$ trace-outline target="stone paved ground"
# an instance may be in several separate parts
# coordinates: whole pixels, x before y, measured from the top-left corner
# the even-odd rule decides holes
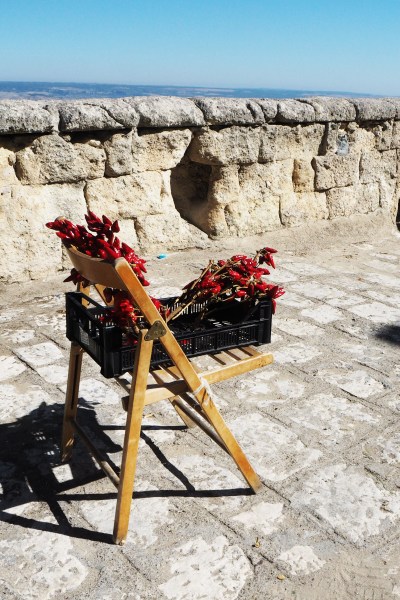
[[[199,600],[270,599],[383,599],[400,597],[399,535],[400,531],[400,369],[399,362],[400,324],[399,234],[392,233],[378,239],[317,250],[305,255],[282,250],[274,279],[288,289],[273,320],[273,365],[215,387],[216,401],[265,484],[259,495],[250,495],[233,462],[199,431],[185,430],[167,403],[148,407],[141,439],[137,482],[128,542],[123,548],[109,544],[116,493],[78,442],[71,464],[59,465],[59,437],[67,369],[68,344],[64,335],[64,300],[61,285],[53,283],[54,294],[43,296],[34,287],[35,300],[27,302],[24,294],[32,293],[32,286],[9,287],[1,296],[0,379],[0,475],[2,488],[0,554],[1,598],[12,599],[86,598],[92,600],[150,599]],[[81,419],[116,464],[120,458],[124,419],[115,382],[102,379],[95,364],[86,359],[81,390]],[[171,293],[203,265],[207,251],[173,255],[162,262],[150,261],[159,293]]]

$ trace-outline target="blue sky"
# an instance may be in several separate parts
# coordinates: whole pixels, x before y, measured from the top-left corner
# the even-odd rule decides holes
[[[0,81],[41,81],[203,86],[218,87],[257,87],[360,92],[400,96],[400,0],[201,0],[0,0],[1,33],[0,38]]]

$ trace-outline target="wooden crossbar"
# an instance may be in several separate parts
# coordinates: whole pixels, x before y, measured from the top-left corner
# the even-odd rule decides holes
[[[211,384],[223,381],[247,372],[267,365],[273,363],[273,355],[258,354],[250,358],[241,360],[231,364],[206,372],[201,373],[200,376],[205,379],[207,383]],[[185,380],[181,379],[176,381],[166,382],[158,386],[153,387],[149,387],[146,393],[145,402],[146,406],[162,400],[167,399],[180,394],[188,390]]]

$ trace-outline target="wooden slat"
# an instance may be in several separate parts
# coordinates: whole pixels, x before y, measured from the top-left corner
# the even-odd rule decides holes
[[[135,359],[126,424],[121,468],[113,533],[113,539],[116,544],[124,544],[127,535],[136,468],[138,450],[143,414],[144,402],[153,345],[153,341],[145,341],[146,330],[141,330]]]
[[[64,411],[63,426],[61,448],[61,458],[62,462],[66,462],[70,459],[74,443],[74,432],[72,422],[75,418],[77,413],[80,378],[81,374],[82,359],[84,351],[75,341],[71,343],[69,366],[67,386]]]
[[[182,398],[177,397],[175,401],[177,405],[184,414],[186,414],[189,419],[197,425],[216,443],[226,452],[229,454],[227,449],[219,437],[205,419],[207,418],[199,410],[197,415],[193,408],[191,408],[186,404]]]
[[[118,490],[118,488],[120,481],[119,477],[109,463],[106,457],[92,442],[81,426],[77,422],[75,419],[71,420],[71,425],[76,432],[80,437],[87,447],[90,453],[99,465],[102,470],[109,478],[115,486]]]
[[[152,372],[152,374],[155,380],[162,385],[169,382],[173,380],[179,379],[179,372],[173,367],[168,367],[164,369],[159,369]],[[187,412],[183,411],[182,410],[176,396],[168,399],[170,400],[171,404],[185,425],[189,428],[193,428],[196,424]]]
[[[201,375],[209,384],[216,383],[267,365],[273,363],[273,355],[258,354],[257,356],[247,358],[228,365],[222,366],[217,369],[204,372]],[[186,383],[182,379],[175,382],[166,383],[162,386],[148,389],[146,394],[145,406],[180,394],[188,390]]]

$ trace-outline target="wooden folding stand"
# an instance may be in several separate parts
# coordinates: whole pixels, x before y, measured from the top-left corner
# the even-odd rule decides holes
[[[114,543],[123,544],[127,535],[143,412],[144,406],[166,399],[170,401],[187,426],[198,425],[222,448],[232,457],[250,487],[256,492],[261,484],[257,475],[211,399],[209,385],[269,364],[273,361],[272,355],[260,353],[250,346],[213,355],[218,367],[200,374],[184,353],[168,326],[162,318],[143,287],[125,259],[119,258],[112,263],[87,256],[70,247],[67,252],[74,266],[81,275],[101,290],[105,287],[116,288],[128,292],[135,304],[141,311],[149,325],[149,330],[141,330],[136,352],[129,397],[126,408],[127,416],[121,468],[118,476],[107,460],[96,448],[77,422],[78,397],[83,350],[76,342],[72,342],[71,348],[62,441],[62,461],[70,459],[74,440],[74,434],[79,434],[100,466],[118,489],[113,538]],[[157,385],[148,386],[153,340],[160,340],[174,366],[165,368],[159,367],[150,371]]]

